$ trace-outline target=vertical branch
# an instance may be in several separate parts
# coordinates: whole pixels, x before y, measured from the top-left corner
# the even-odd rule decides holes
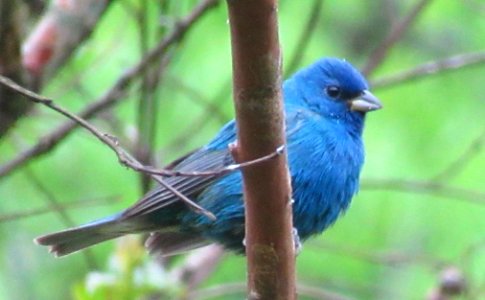
[[[284,123],[281,88],[281,60],[279,44],[277,20],[277,0],[248,0],[244,1],[228,0],[229,19],[231,28],[234,96],[238,129],[238,141],[234,151],[235,160],[245,161],[261,157],[275,151],[278,146],[285,144]],[[243,169],[243,173],[246,214],[246,252],[248,263],[248,299],[295,299],[294,248],[292,237],[292,219],[290,199],[291,191],[286,155],[282,155],[277,158],[254,167]]]
[[[155,127],[157,113],[156,102],[154,95],[154,92],[150,85],[150,72],[148,71],[143,74],[138,105],[137,117],[138,129],[137,141],[135,151],[136,158],[142,163],[146,165],[152,165],[155,132],[156,126]],[[149,33],[148,0],[141,0],[137,18],[139,29],[140,47],[141,57],[145,56],[149,49]],[[151,182],[150,177],[146,174],[140,174],[140,183],[142,195],[143,194],[148,191]]]
[[[16,1],[0,0],[0,74],[8,77],[18,82],[23,82],[22,74],[23,72],[20,56],[20,35],[19,28],[22,21],[18,20],[20,15],[17,10],[19,5]],[[24,100],[22,96],[7,88],[0,85],[0,139],[31,106],[30,102]]]

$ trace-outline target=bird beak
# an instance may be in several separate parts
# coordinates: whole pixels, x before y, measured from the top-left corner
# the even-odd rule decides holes
[[[367,112],[377,110],[382,108],[382,104],[377,97],[376,97],[371,93],[367,90],[364,90],[359,96],[350,100],[349,99],[350,109],[353,111]]]

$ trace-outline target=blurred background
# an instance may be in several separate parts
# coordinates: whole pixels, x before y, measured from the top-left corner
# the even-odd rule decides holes
[[[385,109],[368,115],[365,132],[366,156],[361,189],[347,214],[322,235],[307,242],[296,260],[300,299],[485,299],[485,3],[478,0],[349,1],[281,0],[279,10],[285,76],[325,55],[345,58],[365,72],[374,93],[383,101]],[[115,136],[123,147],[145,163],[160,166],[206,143],[234,113],[231,97],[231,54],[226,6],[223,1],[129,0],[108,1],[92,0],[12,1],[0,0],[0,73],[33,90],[51,98],[64,107],[87,118],[101,130]],[[56,259],[31,241],[37,236],[115,213],[136,201],[153,183],[119,164],[114,154],[84,129],[75,129],[63,115],[30,103],[2,85],[0,95],[0,299],[244,299],[246,268],[245,258],[213,248],[166,260],[147,257],[140,239],[132,237],[106,243],[62,259]]]

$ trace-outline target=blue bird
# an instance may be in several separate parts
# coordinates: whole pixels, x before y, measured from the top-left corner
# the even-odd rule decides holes
[[[368,91],[368,86],[363,76],[345,60],[333,58],[324,58],[301,70],[284,82],[283,88],[288,158],[293,194],[293,223],[300,239],[304,240],[313,235],[320,233],[333,223],[348,207],[351,199],[358,190],[360,173],[364,160],[362,134],[366,112],[382,108],[379,100]],[[96,244],[131,233],[151,233],[145,244],[150,253],[170,255],[200,247],[215,242],[237,252],[244,253],[244,209],[241,171],[236,171],[230,174],[198,177],[175,176],[166,179],[168,183],[216,216],[216,221],[190,210],[169,191],[161,187],[157,187],[132,206],[120,213],[82,226],[39,237],[35,240],[38,244],[49,246],[52,253],[57,256],[63,256]],[[174,170],[187,171],[205,171],[218,169],[234,163],[228,145],[236,140],[236,121],[231,121],[223,127],[212,141],[205,146],[173,163]]]

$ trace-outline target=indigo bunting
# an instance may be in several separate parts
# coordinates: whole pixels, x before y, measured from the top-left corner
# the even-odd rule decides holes
[[[284,82],[283,88],[288,159],[293,191],[293,221],[298,237],[302,240],[321,232],[334,222],[347,209],[352,198],[358,189],[360,172],[364,161],[362,134],[366,112],[382,108],[379,100],[368,91],[368,86],[363,76],[346,61],[335,58],[324,58],[301,70]],[[215,242],[238,252],[244,252],[244,209],[241,171],[235,171],[229,174],[198,177],[176,176],[165,179],[168,183],[200,205],[215,214],[217,220],[212,220],[205,216],[191,211],[169,191],[162,187],[157,187],[132,206],[120,213],[82,226],[39,237],[35,240],[38,244],[50,246],[50,251],[57,256],[63,256],[104,241],[132,233],[151,233],[145,244],[149,252],[170,255],[203,246]],[[234,120],[224,126],[210,143],[189,155],[178,160],[173,164],[176,171],[203,171],[214,170],[234,163],[228,145],[236,140],[236,124]]]

